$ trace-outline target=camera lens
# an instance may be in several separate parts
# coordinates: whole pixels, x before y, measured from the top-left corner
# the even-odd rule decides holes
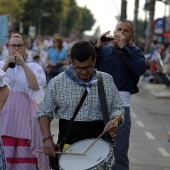
[[[111,35],[107,35],[105,36],[101,36],[100,40],[103,42],[110,41],[110,40],[114,40],[113,36]]]

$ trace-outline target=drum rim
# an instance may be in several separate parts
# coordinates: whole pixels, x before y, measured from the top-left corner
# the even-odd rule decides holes
[[[66,149],[63,151],[65,152],[70,148],[79,143],[84,142],[82,141],[92,140],[96,140],[96,138],[90,138],[86,139],[76,142],[71,145]],[[96,165],[87,169],[84,170],[92,170],[90,169],[97,167],[95,166],[100,166],[101,165],[105,162],[106,158],[104,159]],[[111,147],[110,143],[107,141],[103,139],[99,139],[99,141],[102,141],[108,144],[109,146],[110,147]],[[64,170],[60,165],[60,158],[62,157],[62,153],[58,158],[59,162],[58,160],[59,164],[59,167],[62,169],[60,170]],[[109,151],[108,156],[110,153]],[[114,151],[113,152],[114,154]]]

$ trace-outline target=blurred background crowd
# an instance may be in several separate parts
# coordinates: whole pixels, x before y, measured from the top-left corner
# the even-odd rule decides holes
[[[96,27],[93,35],[85,35],[85,31],[91,30],[96,21],[91,11],[86,7],[81,7],[77,5],[78,0],[66,0],[62,1],[58,0],[49,1],[43,0],[21,0],[23,1],[17,0],[15,1],[9,0],[7,4],[6,0],[1,0],[0,5],[0,27],[1,31],[0,36],[0,60],[4,60],[9,55],[7,50],[8,38],[4,37],[16,33],[20,33],[25,37],[27,48],[27,59],[32,62],[35,62],[41,65],[46,73],[47,77],[47,81],[65,69],[70,64],[69,55],[70,49],[74,43],[82,39],[87,40],[94,44],[101,34],[100,26]],[[148,67],[147,71],[143,76],[143,80],[150,83],[165,84],[169,89],[170,79],[170,18],[167,10],[170,9],[170,0],[145,0],[143,9],[145,14],[145,20],[140,19],[139,12],[139,5],[142,0],[134,0],[134,16],[133,23],[135,28],[134,33],[134,39],[133,44],[141,48],[145,54]],[[121,9],[120,16],[116,16],[117,20],[122,19],[128,19],[127,4],[132,3],[126,0],[122,0],[119,2],[121,5]],[[164,4],[163,13],[163,17],[155,18],[155,7],[157,3]],[[52,57],[54,53],[50,48],[55,48],[59,57],[57,58]],[[58,68],[52,71],[54,74],[50,75],[51,70],[50,66],[54,66],[54,62]],[[57,60],[56,64],[54,60]]]

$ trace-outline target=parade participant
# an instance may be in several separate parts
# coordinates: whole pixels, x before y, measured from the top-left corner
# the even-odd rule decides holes
[[[74,121],[67,139],[65,144],[72,144],[78,141],[90,138],[95,138],[103,132],[103,130],[108,131],[111,138],[115,137],[118,125],[118,121],[113,125],[111,125],[114,120],[114,118],[121,114],[124,110],[124,105],[122,100],[112,78],[109,74],[101,72],[101,76],[103,80],[104,87],[106,95],[106,101],[108,106],[108,110],[110,118],[110,121],[104,126],[98,91],[96,72],[95,68],[96,56],[95,51],[93,47],[89,42],[85,41],[79,41],[73,45],[70,55],[71,55],[71,65],[62,73],[52,79],[48,84],[44,98],[39,105],[39,111],[37,115],[38,120],[41,128],[42,133],[44,137],[44,145],[43,150],[45,154],[54,156],[55,146],[51,135],[50,124],[51,121],[54,117],[53,113],[55,110],[55,116],[59,121],[59,140],[62,139],[65,134],[66,130],[76,108],[82,96],[85,89],[89,92],[88,93]],[[119,121],[120,123],[124,116],[122,116]]]
[[[107,41],[103,41],[100,37],[95,46],[97,57],[96,66],[97,70],[105,72],[109,74],[113,77],[116,87],[117,87],[125,105],[125,121],[123,125],[119,129],[117,134],[115,138],[115,142],[116,144],[114,148],[116,165],[113,168],[113,170],[129,170],[129,161],[128,156],[129,142],[131,125],[130,110],[130,95],[138,92],[137,84],[140,76],[145,73],[146,69],[146,63],[144,55],[141,49],[130,44],[130,42],[133,38],[134,29],[132,23],[126,20],[122,20],[117,23],[112,40]],[[108,31],[101,35],[101,37],[108,35],[111,31]],[[114,45],[114,46],[110,43],[111,41]]]
[[[48,53],[46,61],[47,65],[48,63],[47,69],[44,69],[48,71],[46,71],[47,77],[47,82],[49,82],[49,80],[57,75],[63,71],[62,69],[63,65],[67,64],[69,63],[68,56],[68,55],[65,49],[63,49],[62,41],[63,40],[59,37],[54,36],[53,41],[53,47],[49,48],[47,53]],[[48,72],[49,70],[49,74]]]
[[[5,72],[4,71],[0,69],[0,97],[1,95],[0,100],[0,120],[1,118],[1,111],[7,99],[9,92],[9,88],[7,84],[9,83],[9,79],[5,76]],[[4,151],[1,140],[1,135],[0,136],[0,170],[6,170],[6,160],[5,156]],[[1,130],[0,129],[0,134],[1,134]]]
[[[9,37],[9,43],[8,47],[9,53],[9,57],[4,61],[0,61],[0,67],[6,74],[10,81],[9,86],[10,86],[10,90],[8,98],[1,112],[0,124],[2,140],[6,157],[7,163],[7,170],[11,169],[14,170],[22,169],[25,170],[49,170],[49,162],[47,156],[38,154],[36,150],[42,147],[42,136],[38,122],[36,120],[36,115],[38,107],[36,101],[42,99],[44,94],[43,88],[46,83],[46,79],[45,74],[41,66],[35,63],[28,63],[25,58],[26,46],[23,37],[19,34],[14,34]]]

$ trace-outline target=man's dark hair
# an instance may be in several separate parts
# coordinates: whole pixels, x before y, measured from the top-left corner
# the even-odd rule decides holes
[[[90,42],[84,41],[80,41],[76,43],[72,46],[72,47],[70,55],[71,55],[71,59],[72,61],[76,60],[80,62],[83,62],[87,60],[88,60],[91,56],[94,61],[96,57],[96,56],[94,48]]]
[[[120,20],[119,20],[117,24],[119,24],[121,22],[129,23],[132,27],[132,34],[134,34],[134,26],[132,22],[128,20],[124,19]]]

